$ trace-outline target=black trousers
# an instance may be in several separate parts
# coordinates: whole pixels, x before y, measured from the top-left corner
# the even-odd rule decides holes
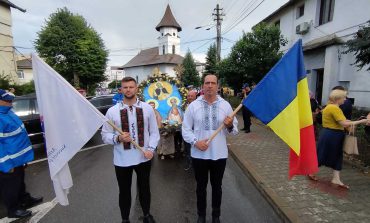
[[[191,163],[191,159],[192,161],[191,156],[191,144],[184,141],[184,151],[186,156],[187,164],[190,165]]]
[[[182,141],[183,141],[181,131],[176,131],[174,135],[174,139],[175,151],[177,154],[181,153]]]
[[[24,179],[25,181],[25,175],[24,166],[20,166],[13,169],[15,170],[11,173],[6,173],[0,172],[0,185],[1,197],[7,209],[8,213],[9,213],[13,212],[19,208],[19,205],[26,196],[30,194],[26,193],[26,189]]]
[[[193,167],[197,184],[196,192],[197,198],[197,210],[199,216],[206,216],[207,198],[207,193],[208,175],[210,176],[210,180],[212,188],[212,217],[219,217],[221,213],[222,189],[222,181],[226,165],[226,159],[212,160],[206,160],[193,158]]]
[[[251,122],[251,113],[244,105],[242,108],[242,112],[244,125],[244,129],[246,130],[250,130]]]
[[[123,220],[128,220],[129,218],[131,206],[131,196],[132,174],[135,170],[137,177],[137,183],[138,189],[139,199],[143,212],[144,216],[148,215],[150,212],[151,195],[150,188],[150,181],[151,161],[149,161],[133,166],[127,167],[123,167],[115,166],[115,170],[119,188],[119,203],[121,214]]]

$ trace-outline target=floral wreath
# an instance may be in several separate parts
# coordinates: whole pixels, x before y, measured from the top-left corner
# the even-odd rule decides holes
[[[143,93],[145,88],[149,86],[150,84],[155,83],[161,81],[165,81],[171,84],[171,85],[175,85],[179,90],[179,92],[182,98],[182,102],[181,107],[184,111],[187,100],[187,97],[188,91],[180,80],[176,79],[178,78],[171,77],[164,73],[157,73],[150,76],[145,80],[144,80],[139,84],[138,89],[138,96],[140,100],[144,101],[144,97]]]

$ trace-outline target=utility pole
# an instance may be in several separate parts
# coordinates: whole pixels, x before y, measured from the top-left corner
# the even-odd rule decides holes
[[[215,13],[211,14],[214,16],[214,21],[216,21],[216,25],[217,33],[216,41],[217,57],[217,62],[220,62],[221,58],[221,26],[222,16],[226,15],[222,13],[222,11],[223,9],[219,7],[219,4],[217,4],[215,10],[214,8]]]

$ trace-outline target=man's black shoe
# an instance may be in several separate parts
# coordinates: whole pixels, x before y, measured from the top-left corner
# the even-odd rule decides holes
[[[28,217],[32,215],[32,212],[28,210],[21,209],[17,209],[19,210],[16,210],[13,212],[8,213],[8,218],[23,218]]]
[[[212,223],[220,223],[220,218],[218,217],[212,217]]]
[[[27,209],[32,207],[42,202],[43,201],[43,197],[34,197],[30,196],[26,198],[21,202],[21,207]]]
[[[242,131],[246,130],[246,128],[241,128],[243,129],[239,129]]]
[[[246,129],[245,131],[244,129],[245,133],[250,133],[251,132],[250,129]]]
[[[123,220],[122,223],[130,223],[130,221],[128,220]]]
[[[206,223],[206,220],[205,216],[198,216],[198,218],[197,223]]]
[[[148,214],[150,215],[144,216],[143,221],[143,223],[155,223],[155,221],[152,215]]]

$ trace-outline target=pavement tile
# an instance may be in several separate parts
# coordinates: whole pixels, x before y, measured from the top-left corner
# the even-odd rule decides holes
[[[231,153],[239,162],[243,169],[249,173],[248,175],[255,179],[256,186],[260,188],[269,199],[282,213],[287,219],[293,222],[308,222],[312,223],[325,222],[349,222],[353,223],[362,222],[370,222],[370,176],[349,165],[345,164],[341,172],[342,180],[352,188],[349,191],[338,188],[330,184],[332,173],[330,168],[322,167],[318,174],[319,182],[313,182],[302,176],[297,176],[292,180],[288,180],[289,150],[287,146],[267,127],[253,119],[253,124],[251,128],[252,132],[249,134],[242,133],[229,139]],[[239,123],[242,123],[241,117],[239,116]],[[260,185],[258,182],[264,182]]]

